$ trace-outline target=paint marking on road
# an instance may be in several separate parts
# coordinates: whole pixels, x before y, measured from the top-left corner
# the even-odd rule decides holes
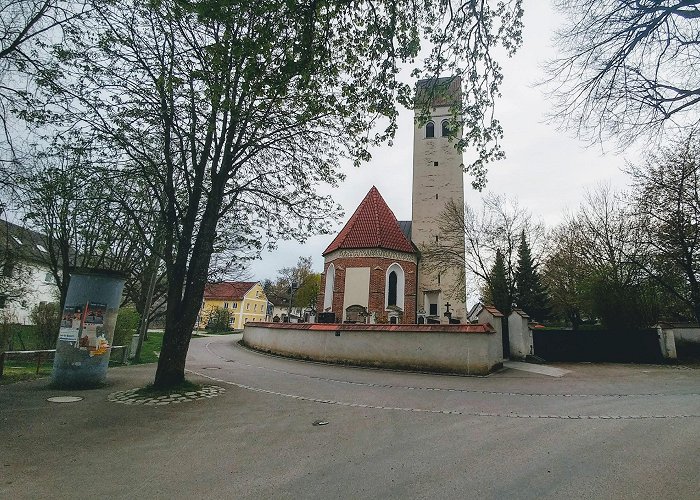
[[[570,372],[569,370],[560,369],[544,365],[540,365],[529,363],[513,361],[504,361],[503,365],[507,368],[522,371],[540,374],[553,377],[561,377]]]
[[[398,407],[393,407],[378,405],[367,405],[363,407],[374,409],[413,412],[423,412],[431,414],[442,414],[477,417],[516,418],[539,419],[574,419],[578,420],[597,419],[661,419],[700,418],[700,414],[645,415],[641,416],[621,415],[548,415],[505,413],[471,412],[456,410]],[[187,368],[186,372],[205,378],[254,392],[302,400],[303,401],[349,407],[352,403],[317,398],[280,392],[216,378]]]

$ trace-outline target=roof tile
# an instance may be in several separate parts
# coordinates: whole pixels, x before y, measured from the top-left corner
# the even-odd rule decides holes
[[[205,286],[204,299],[217,299],[242,300],[244,296],[257,282],[220,282],[218,283],[209,283]]]
[[[336,250],[341,249],[379,248],[411,253],[415,252],[413,245],[404,234],[395,216],[382,197],[377,188],[373,186],[356,210],[345,226],[322,254],[325,255]]]

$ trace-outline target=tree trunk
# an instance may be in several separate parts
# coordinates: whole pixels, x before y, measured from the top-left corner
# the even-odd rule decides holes
[[[208,271],[214,249],[214,243],[216,236],[216,228],[225,183],[222,176],[212,183],[211,193],[193,247],[190,246],[192,231],[183,231],[177,244],[179,255],[174,263],[166,260],[168,271],[168,292],[165,331],[155,379],[154,387],[162,389],[180,384],[184,379],[186,357],[191,337],[201,305],[208,276]],[[191,247],[191,257],[188,264],[187,258],[179,258],[188,255]]]
[[[163,343],[159,359],[158,366],[154,383],[154,387],[159,388],[165,388],[175,386],[184,382],[185,367],[185,363],[194,322],[195,321],[188,322],[186,316],[189,314],[178,314],[180,320],[174,327],[166,324],[166,332],[163,338]]]

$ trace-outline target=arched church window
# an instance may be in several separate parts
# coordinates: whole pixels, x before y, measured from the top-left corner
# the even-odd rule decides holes
[[[434,130],[435,127],[433,122],[429,121],[426,125],[426,138],[433,138],[435,137]]]
[[[324,296],[324,302],[323,307],[324,311],[327,310],[332,309],[335,272],[334,264],[330,264],[326,271],[325,281]]]
[[[396,307],[403,311],[404,307],[405,285],[405,276],[403,268],[397,263],[393,263],[388,268],[386,272],[385,301],[385,308]]]
[[[388,297],[388,306],[396,306],[397,296],[397,275],[395,271],[393,271],[389,274]]]
[[[449,134],[449,124],[448,120],[443,120],[441,124],[442,129],[441,133],[442,137],[447,137]]]

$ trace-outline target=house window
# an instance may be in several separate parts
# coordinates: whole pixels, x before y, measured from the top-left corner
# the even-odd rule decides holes
[[[385,299],[385,309],[391,306],[403,310],[404,306],[405,282],[405,276],[403,268],[397,263],[393,263],[388,268],[386,272]]]
[[[388,297],[388,306],[396,306],[397,298],[397,272],[393,271],[389,274]]]
[[[257,304],[255,304],[254,307],[254,312],[257,312]]]
[[[426,138],[433,138],[435,137],[434,133],[434,129],[435,127],[433,122],[429,121],[426,125]]]
[[[228,309],[229,305],[229,303],[228,302],[224,302],[224,309]]]
[[[442,129],[442,137],[447,137],[449,134],[449,124],[448,120],[443,120],[441,125]]]
[[[434,166],[438,166],[439,164],[439,162],[437,161],[435,161],[433,162]]]
[[[438,306],[436,303],[433,303],[429,304],[429,314],[432,316],[437,316],[438,312]]]
[[[250,304],[248,304],[250,303],[246,304],[246,310],[250,310],[249,309]]]
[[[234,302],[232,306],[233,309],[236,309],[237,307],[237,302]]]
[[[52,273],[49,272],[45,274],[44,278],[44,282],[47,283],[52,283],[53,281],[53,277]]]

